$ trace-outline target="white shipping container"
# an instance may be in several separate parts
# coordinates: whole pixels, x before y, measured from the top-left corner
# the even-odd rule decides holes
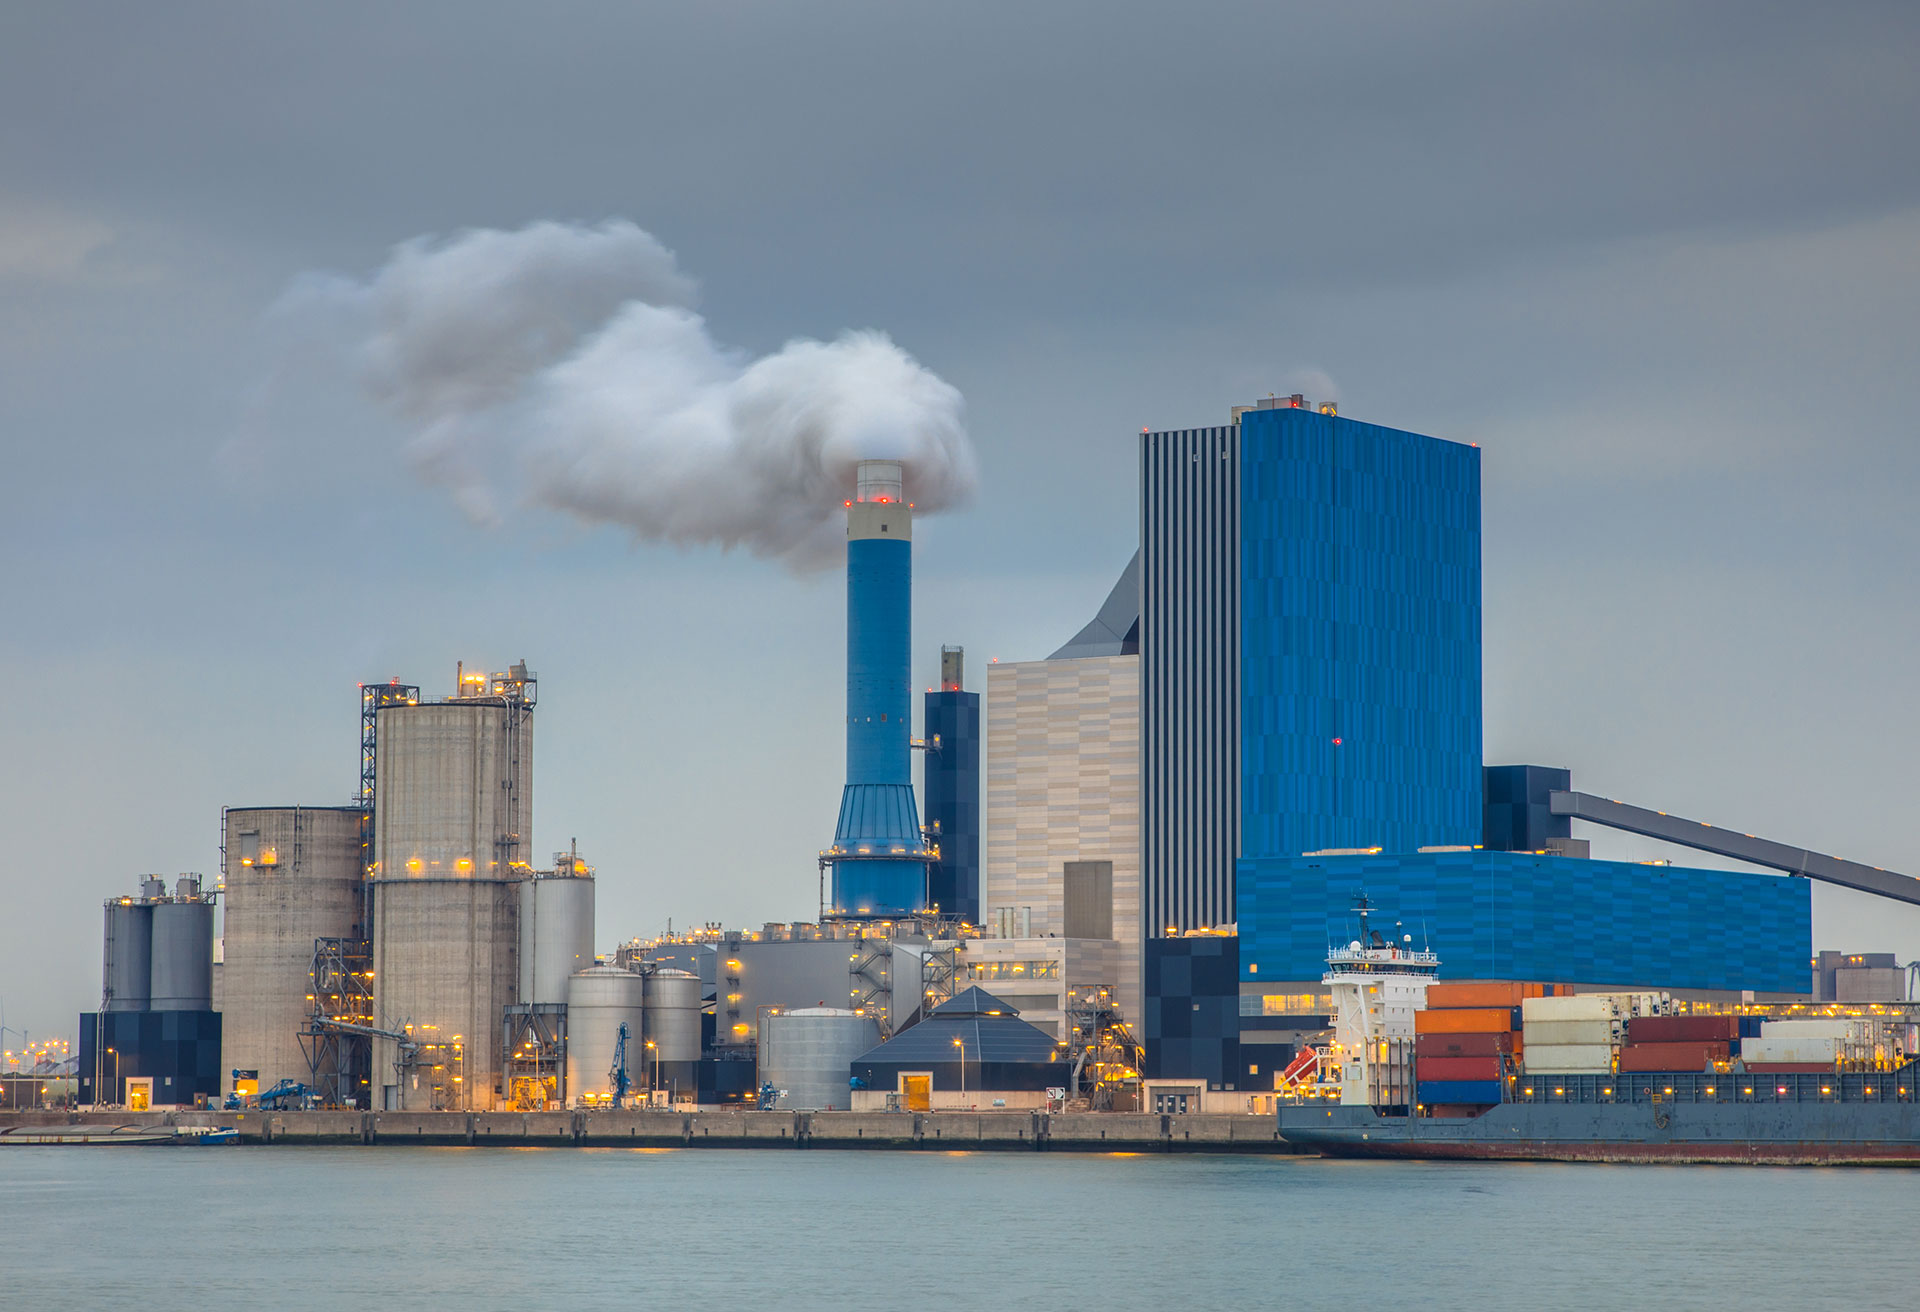
[[[1617,1013],[1614,1001],[1609,995],[1590,994],[1560,997],[1527,998],[1522,1001],[1523,1023],[1530,1024],[1541,1021],[1613,1020]]]
[[[1831,1064],[1839,1058],[1842,1041],[1832,1036],[1765,1036],[1741,1040],[1740,1058],[1747,1063],[1808,1063]]]
[[[1523,1055],[1524,1068],[1528,1075],[1559,1074],[1607,1074],[1612,1072],[1613,1048],[1607,1044],[1557,1044],[1537,1045],[1528,1040]]]
[[[1807,1019],[1803,1020],[1764,1020],[1761,1027],[1763,1038],[1797,1038],[1802,1039],[1829,1038],[1839,1040],[1855,1040],[1862,1037],[1867,1022],[1848,1020]]]
[[[1611,1045],[1617,1037],[1617,1023],[1611,1019],[1568,1020],[1525,1019],[1523,1026],[1523,1041],[1530,1048],[1536,1044],[1561,1045]]]

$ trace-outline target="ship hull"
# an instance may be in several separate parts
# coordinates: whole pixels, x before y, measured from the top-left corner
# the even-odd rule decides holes
[[[1920,1165],[1920,1109],[1906,1103],[1570,1105],[1501,1103],[1476,1117],[1455,1119],[1380,1116],[1370,1108],[1282,1107],[1278,1130],[1287,1141],[1329,1156],[1407,1159],[1702,1163],[1765,1165]]]

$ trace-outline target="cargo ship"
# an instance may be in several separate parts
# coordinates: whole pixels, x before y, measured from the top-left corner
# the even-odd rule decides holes
[[[1432,954],[1410,952],[1367,927],[1368,904],[1360,898],[1360,938],[1329,953],[1326,984],[1364,999],[1418,998],[1411,1016],[1378,1007],[1336,1008],[1334,1039],[1317,1063],[1296,1063],[1306,1076],[1277,1107],[1278,1131],[1284,1140],[1331,1156],[1435,1159],[1788,1164],[1920,1164],[1920,1062],[1912,1058],[1912,1030],[1869,1021],[1772,1019],[1756,1015],[1685,1014],[1659,993],[1572,994],[1560,986],[1502,981],[1440,981]]]
[[[1279,1107],[1278,1133],[1289,1142],[1335,1156],[1410,1158],[1772,1164],[1920,1164],[1920,1062],[1910,1061],[1892,1071],[1864,1073],[1721,1074],[1661,1073],[1658,1078],[1585,1075],[1517,1079],[1506,1098],[1463,1116],[1435,1116],[1416,1109],[1304,1103]]]

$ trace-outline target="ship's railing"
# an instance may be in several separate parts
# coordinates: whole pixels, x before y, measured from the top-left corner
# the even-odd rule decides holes
[[[1920,1098],[1920,1065],[1910,1062],[1898,1070],[1881,1072],[1791,1073],[1734,1072],[1722,1073],[1632,1073],[1609,1075],[1510,1075],[1505,1100],[1517,1103],[1580,1103],[1589,1104],[1678,1103],[1725,1104],[1803,1102],[1912,1103]]]

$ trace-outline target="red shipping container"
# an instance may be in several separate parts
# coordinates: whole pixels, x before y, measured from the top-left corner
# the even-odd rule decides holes
[[[1653,1043],[1715,1042],[1730,1041],[1737,1037],[1738,1017],[1729,1016],[1686,1016],[1634,1017],[1629,1019],[1627,1027],[1628,1042],[1632,1044]]]
[[[1746,1069],[1749,1073],[1758,1074],[1833,1074],[1836,1068],[1833,1064],[1825,1063],[1748,1063]]]
[[[1725,1061],[1729,1056],[1730,1044],[1726,1042],[1710,1043],[1663,1043],[1631,1045],[1621,1048],[1618,1069],[1622,1072],[1701,1072],[1713,1061]]]
[[[1453,1034],[1435,1033],[1417,1035],[1415,1042],[1416,1058],[1439,1057],[1485,1057],[1514,1053],[1517,1049],[1520,1035],[1509,1032],[1494,1034]]]
[[[1496,1056],[1460,1056],[1418,1057],[1416,1064],[1417,1080],[1422,1081],[1475,1081],[1498,1080],[1502,1075],[1502,1058]]]

